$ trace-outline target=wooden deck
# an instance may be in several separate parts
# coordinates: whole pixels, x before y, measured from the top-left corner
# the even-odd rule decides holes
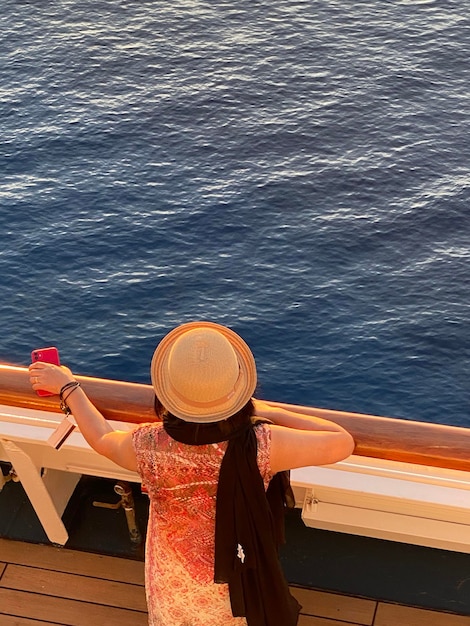
[[[0,538],[0,626],[45,626],[49,625],[74,626],[145,626],[147,622],[143,565],[141,561],[105,556],[42,545],[21,542]],[[323,592],[297,588],[292,589],[304,608],[298,626],[470,626],[470,616],[460,616]]]

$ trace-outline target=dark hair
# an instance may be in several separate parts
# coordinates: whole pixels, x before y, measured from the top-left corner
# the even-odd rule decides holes
[[[228,438],[230,434],[249,422],[254,413],[254,404],[252,398],[237,412],[228,418],[217,422],[208,423],[207,426],[209,426],[213,429],[218,427],[222,439]],[[175,425],[183,420],[166,410],[156,396],[155,397],[154,407],[157,417],[170,425]],[[201,424],[193,423],[200,427],[204,427],[205,424]],[[190,422],[185,423],[190,424]]]
[[[157,395],[155,395],[154,398],[154,410],[156,417],[160,420],[162,420],[165,412],[165,410],[162,404]]]
[[[250,421],[254,413],[254,404],[252,398],[236,413],[230,417],[217,423],[222,435],[226,436],[230,435],[233,431],[238,429],[244,424]]]

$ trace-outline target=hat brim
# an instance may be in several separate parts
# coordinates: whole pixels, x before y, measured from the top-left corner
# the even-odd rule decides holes
[[[155,350],[151,364],[151,379],[156,395],[166,410],[185,421],[200,423],[210,423],[224,420],[239,411],[251,398],[255,390],[257,382],[256,364],[250,348],[242,338],[229,328],[212,322],[204,322],[198,321],[180,325],[165,336]],[[168,365],[171,349],[177,339],[187,332],[199,328],[211,328],[222,334],[230,343],[237,357],[239,368],[239,376],[234,389],[229,398],[225,398],[218,403],[211,403],[207,404],[194,402],[180,397],[173,393],[168,374]]]

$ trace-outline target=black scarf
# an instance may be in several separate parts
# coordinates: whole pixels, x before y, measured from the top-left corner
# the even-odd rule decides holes
[[[219,583],[228,583],[233,617],[246,616],[248,626],[296,626],[301,606],[290,593],[279,561],[278,548],[284,539],[284,510],[289,489],[287,473],[275,474],[266,493],[257,463],[257,442],[251,419],[245,420],[240,424],[230,423],[231,418],[225,421],[226,430],[221,429],[221,423],[198,424],[190,423],[168,415],[164,420],[164,428],[172,438],[189,445],[201,445],[228,440],[228,446],[221,464],[217,492],[216,509],[214,582]]]

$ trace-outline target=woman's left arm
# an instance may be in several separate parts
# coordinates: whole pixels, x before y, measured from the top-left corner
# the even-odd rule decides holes
[[[271,453],[270,458],[271,468],[275,472],[313,465],[323,465],[335,463],[346,458],[353,453],[355,445],[353,438],[343,427],[336,423],[313,415],[302,414],[290,409],[258,400],[254,400],[255,415],[269,419],[273,424],[271,428]]]

